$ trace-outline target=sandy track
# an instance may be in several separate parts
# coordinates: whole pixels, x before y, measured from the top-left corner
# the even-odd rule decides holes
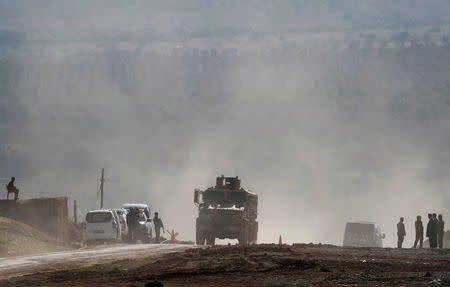
[[[50,253],[34,255],[3,258],[0,259],[0,279],[4,279],[16,276],[40,272],[52,271],[69,268],[79,267],[97,263],[106,263],[122,259],[156,256],[173,252],[180,252],[193,247],[192,245],[187,245],[151,244],[135,244],[133,245],[119,245],[101,246],[91,249]]]

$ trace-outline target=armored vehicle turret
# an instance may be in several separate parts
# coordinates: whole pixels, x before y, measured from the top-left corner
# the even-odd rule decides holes
[[[258,222],[256,221],[257,217],[257,209],[258,197],[257,195],[242,188],[240,179],[237,177],[226,177],[222,176],[216,178],[216,187],[211,187],[203,191],[198,189],[195,190],[194,202],[199,207],[199,215],[196,221],[196,244],[201,245],[205,244],[214,245],[216,238],[223,239],[238,239],[240,245],[257,243]]]

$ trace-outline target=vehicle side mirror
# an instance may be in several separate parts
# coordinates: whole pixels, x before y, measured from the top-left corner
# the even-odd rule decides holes
[[[199,204],[199,199],[200,191],[199,189],[195,189],[194,194],[194,202],[195,204]]]

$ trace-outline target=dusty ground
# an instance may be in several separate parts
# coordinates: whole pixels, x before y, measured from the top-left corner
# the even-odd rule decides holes
[[[450,286],[450,250],[374,249],[355,249],[326,246],[299,245],[293,246],[260,245],[248,247],[227,246],[202,249],[191,249],[183,252],[167,254],[160,257],[142,258],[134,260],[124,260],[106,264],[46,273],[39,273],[27,276],[14,278],[0,282],[0,286],[145,286],[149,281],[160,282],[167,286],[425,286]]]
[[[31,255],[0,258],[0,280],[41,272],[71,269],[86,267],[101,263],[104,264],[123,259],[136,259],[153,257],[157,257],[167,253],[176,252],[180,252],[194,247],[192,245],[170,244],[101,244],[103,245],[91,246],[88,248],[83,248],[76,250]]]

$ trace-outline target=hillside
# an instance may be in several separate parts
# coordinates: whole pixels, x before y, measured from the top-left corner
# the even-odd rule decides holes
[[[60,251],[73,249],[71,247],[58,244],[54,239],[42,232],[28,225],[8,218],[0,217],[0,257],[25,255],[37,253]]]

